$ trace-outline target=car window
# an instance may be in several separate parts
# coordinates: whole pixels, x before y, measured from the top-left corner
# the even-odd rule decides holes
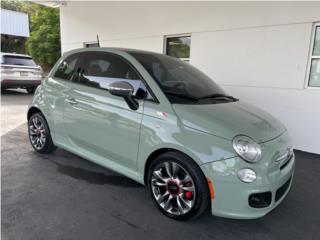
[[[5,55],[1,57],[1,64],[11,65],[28,66],[37,66],[37,65],[33,60],[31,57],[23,56],[15,56]]]
[[[70,80],[73,74],[75,73],[77,64],[79,60],[79,54],[75,54],[73,55],[68,57],[62,61],[55,73],[54,77],[60,78],[66,80]]]
[[[115,55],[106,53],[97,52],[95,53],[88,53],[88,54],[82,68],[82,72],[81,77],[74,78],[73,82],[96,88],[107,90],[110,84],[117,81],[124,81],[130,83],[134,88],[134,96],[139,88],[146,89],[142,81],[136,71],[126,62],[122,58]]]
[[[172,103],[193,103],[203,97],[213,95],[224,95],[225,93],[217,84],[202,72],[191,65],[178,59],[161,54],[153,53],[142,53],[133,51],[129,53],[142,64],[142,65],[149,73],[159,85],[164,93]],[[204,101],[198,101],[198,103],[202,103]]]

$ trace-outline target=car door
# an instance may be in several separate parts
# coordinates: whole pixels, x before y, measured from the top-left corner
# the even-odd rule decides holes
[[[60,61],[58,65],[49,76],[43,83],[44,87],[43,87],[45,99],[46,103],[44,105],[45,109],[43,109],[50,127],[52,137],[55,143],[55,144],[65,146],[63,145],[67,145],[67,141],[63,123],[63,114],[66,102],[65,101],[68,93],[70,89],[70,83],[71,79],[74,75],[81,63],[81,57],[83,53],[77,53],[70,55]]]
[[[116,81],[126,81],[133,85],[135,90],[134,95],[143,84],[136,71],[123,59],[119,56],[110,53],[100,52],[91,52],[86,55],[86,60],[78,71],[81,75],[76,75],[72,80],[72,87],[68,94],[66,101],[66,106],[64,112],[64,128],[66,132],[69,143],[78,153],[103,165],[112,162],[126,167],[132,169],[136,169],[136,162],[142,117],[143,109],[143,100],[139,100],[139,108],[135,111],[130,109],[124,99],[120,97],[112,95],[107,91],[108,85]]]

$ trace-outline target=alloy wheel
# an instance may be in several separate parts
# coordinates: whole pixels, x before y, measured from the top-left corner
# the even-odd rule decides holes
[[[194,182],[191,176],[186,169],[179,164],[175,162],[170,161],[166,161],[156,166],[152,174],[151,183],[152,193],[156,201],[161,208],[165,211],[170,214],[177,215],[183,215],[189,212],[193,207],[195,203],[196,195],[196,191]]]
[[[29,136],[31,143],[35,149],[40,150],[44,147],[46,140],[46,133],[45,129],[44,124],[41,120],[41,119],[36,116],[29,121]]]

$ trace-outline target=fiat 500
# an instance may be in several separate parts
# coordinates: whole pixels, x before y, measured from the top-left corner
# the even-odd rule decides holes
[[[148,187],[151,196],[163,214],[177,220],[184,220],[198,216],[209,208],[214,216],[242,219],[249,219],[262,217],[276,207],[286,197],[291,185],[295,161],[291,140],[285,127],[277,119],[257,108],[243,102],[229,95],[207,76],[187,62],[161,54],[138,50],[106,48],[89,48],[75,50],[65,53],[53,68],[49,75],[37,89],[27,114],[29,138],[32,146],[38,153],[49,153],[59,147],[128,177]]]

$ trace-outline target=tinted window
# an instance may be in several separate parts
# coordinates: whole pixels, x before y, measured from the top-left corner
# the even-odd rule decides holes
[[[35,62],[34,62],[32,58],[28,57],[21,56],[14,56],[4,55],[6,56],[2,56],[1,60],[1,64],[13,65],[28,66],[37,66]]]
[[[79,59],[79,55],[77,54],[70,56],[63,60],[59,66],[54,76],[65,80],[70,80],[73,74],[75,73],[77,64]]]
[[[73,81],[82,84],[89,86],[98,88],[107,89],[110,84],[116,81],[124,81],[128,82],[133,86],[135,90],[134,94],[141,86],[142,82],[139,76],[133,68],[121,58],[117,56],[112,54],[102,53],[90,53],[86,56],[86,60],[83,67],[82,76],[79,78],[74,78]]]
[[[188,63],[186,63],[178,59],[161,54],[151,53],[147,53],[131,52],[131,55],[136,58],[156,81],[171,102],[185,102],[187,103],[193,100],[216,94],[225,94],[223,90],[212,80],[206,75]]]

